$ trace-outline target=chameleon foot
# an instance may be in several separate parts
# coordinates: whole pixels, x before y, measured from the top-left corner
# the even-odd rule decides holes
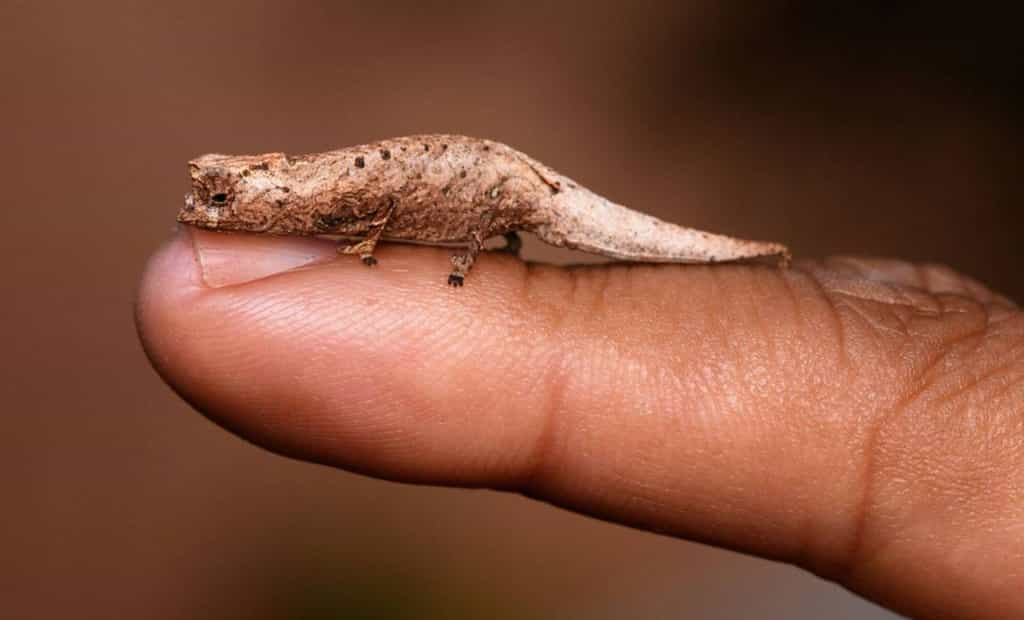
[[[378,263],[377,259],[371,255],[363,255],[360,257],[364,265],[371,267],[377,265]]]
[[[449,275],[448,280],[448,285],[455,287],[462,287],[464,283],[464,276],[453,273]]]

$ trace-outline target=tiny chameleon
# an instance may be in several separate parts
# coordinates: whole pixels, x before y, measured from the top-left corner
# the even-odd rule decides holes
[[[373,254],[379,241],[388,240],[458,246],[465,249],[453,255],[448,284],[460,287],[489,237],[505,236],[506,250],[517,253],[521,244],[517,232],[529,232],[550,245],[575,249],[625,261],[668,263],[711,263],[771,257],[784,267],[791,261],[787,247],[777,243],[744,240],[675,225],[616,204],[511,147],[493,141],[453,135],[421,135],[393,139],[317,154],[293,156],[282,153],[237,156],[206,154],[188,163],[191,187],[177,221],[206,229],[286,235],[332,235],[344,238],[340,253],[358,255],[367,266],[378,263]]]

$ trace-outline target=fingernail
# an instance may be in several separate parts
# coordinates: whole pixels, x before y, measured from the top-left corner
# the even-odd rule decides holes
[[[204,283],[213,288],[235,285],[259,279],[307,265],[332,259],[336,256],[336,245],[330,242],[316,239],[233,233],[211,232],[185,226],[184,234],[190,235],[197,263],[200,267]]]

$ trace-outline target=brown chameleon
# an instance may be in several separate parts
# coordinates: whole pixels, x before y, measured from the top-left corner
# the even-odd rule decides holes
[[[349,241],[338,252],[358,255],[366,265],[375,265],[374,249],[381,239],[465,247],[453,257],[448,283],[460,287],[487,238],[504,234],[508,250],[519,251],[518,231],[530,232],[546,243],[629,261],[675,263],[710,263],[775,256],[785,266],[791,256],[785,246],[775,243],[743,240],[674,225],[611,202],[522,153],[498,142],[453,135],[424,135],[399,138],[317,154],[292,156],[281,153],[236,156],[207,154],[188,163],[192,186],[177,221],[211,230],[242,231],[282,235],[334,235]]]

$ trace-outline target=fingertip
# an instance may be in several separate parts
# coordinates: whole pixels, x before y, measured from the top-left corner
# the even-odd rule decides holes
[[[379,264],[371,269],[352,256],[338,256],[331,242],[237,235],[211,235],[185,230],[161,247],[149,261],[140,287],[137,318],[140,339],[157,371],[177,393],[215,422],[275,452],[391,478],[488,485],[509,468],[507,455],[523,451],[502,449],[487,428],[528,426],[529,418],[512,413],[521,403],[503,401],[504,389],[524,383],[543,362],[535,352],[515,347],[529,331],[526,320],[510,321],[522,304],[514,302],[523,264],[507,256],[483,256],[459,290],[445,285],[450,266],[447,249],[386,245],[378,248]],[[240,283],[238,276],[246,267],[232,265],[249,257],[262,262]],[[216,276],[216,287],[202,271],[212,268],[231,277]],[[285,255],[282,260],[260,257],[276,250]],[[494,376],[492,387],[480,380]],[[509,431],[513,441],[523,433]]]

